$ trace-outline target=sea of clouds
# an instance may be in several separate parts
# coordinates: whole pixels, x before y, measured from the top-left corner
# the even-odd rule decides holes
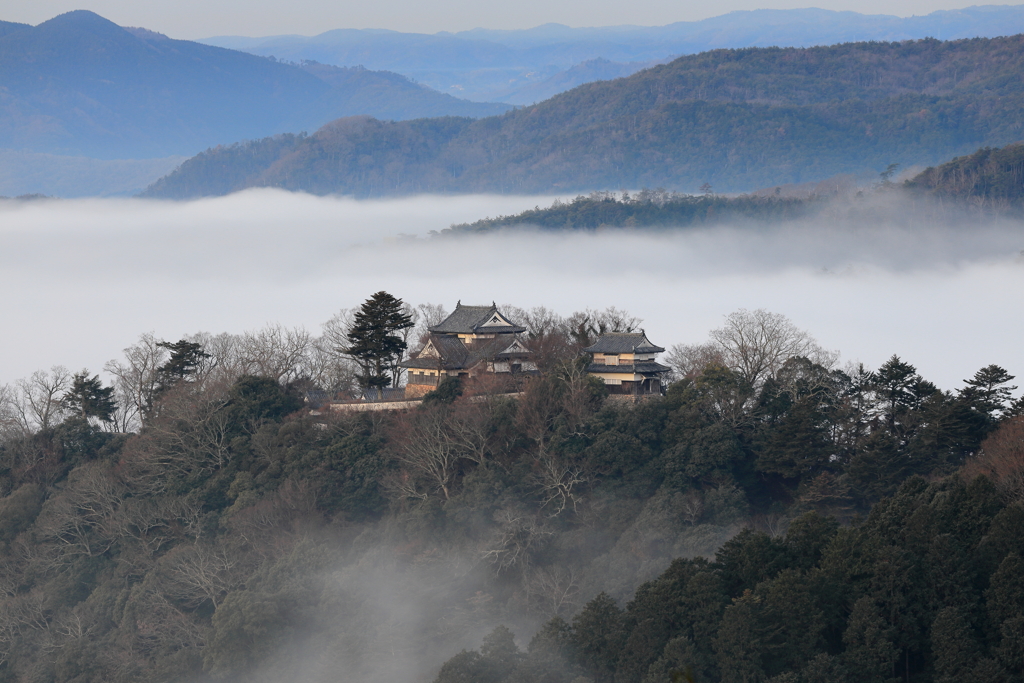
[[[900,221],[900,207],[888,207],[881,217],[859,222],[826,218],[769,227],[720,226],[652,232],[611,230],[557,233],[521,230],[480,235],[430,237],[450,225],[549,204],[553,197],[433,196],[367,201],[258,190],[183,203],[119,198],[0,203],[0,384],[57,364],[96,372],[146,331],[171,341],[197,331],[238,333],[274,323],[316,331],[341,308],[355,307],[375,291],[386,290],[410,303],[507,303],[526,308],[543,305],[565,315],[579,309],[615,306],[642,318],[648,335],[656,344],[698,343],[733,310],[761,308],[784,314],[825,346],[874,368],[896,353],[943,389],[955,389],[979,368],[994,362],[1024,377],[1024,321],[1020,301],[1024,286],[1024,224],[1006,220],[960,220],[944,223]]]

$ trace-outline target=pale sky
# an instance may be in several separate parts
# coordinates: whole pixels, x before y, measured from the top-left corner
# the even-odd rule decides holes
[[[255,36],[289,34],[314,35],[334,28],[385,28],[399,31],[429,33],[464,30],[479,27],[497,29],[522,29],[553,21],[575,27],[630,24],[661,25],[679,21],[694,21],[738,10],[766,9],[791,9],[811,6],[835,10],[850,10],[862,13],[906,16],[927,14],[935,10],[958,9],[970,5],[964,0],[737,0],[723,0],[713,3],[690,0],[634,0],[626,4],[618,0],[593,0],[566,2],[543,0],[518,0],[514,2],[481,2],[477,0],[449,0],[427,3],[417,0],[376,0],[369,2],[314,0],[180,0],[174,2],[146,0],[21,0],[0,0],[0,20],[37,24],[63,12],[87,8],[122,26],[140,26],[180,39],[195,39],[220,35]]]

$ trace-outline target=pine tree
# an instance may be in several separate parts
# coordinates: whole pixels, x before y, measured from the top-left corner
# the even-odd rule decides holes
[[[961,396],[973,406],[991,420],[995,420],[1009,408],[1013,402],[1012,393],[1018,386],[1009,386],[1009,382],[1015,378],[999,365],[990,365],[981,369],[970,379],[965,381],[967,387],[960,391]]]
[[[105,422],[113,421],[113,415],[117,408],[116,404],[112,397],[114,391],[113,387],[103,387],[98,376],[88,377],[88,371],[84,370],[73,377],[72,386],[62,398],[63,406],[79,417],[85,419],[93,417]]]
[[[210,354],[205,353],[200,344],[182,339],[174,343],[163,341],[156,345],[171,352],[168,361],[158,368],[159,384],[158,392],[165,390],[177,382],[184,380],[196,374],[201,370],[206,359],[210,358]]]
[[[363,305],[355,315],[353,325],[347,336],[349,346],[343,351],[353,357],[362,369],[361,385],[365,388],[382,388],[390,385],[397,386],[398,376],[398,364],[407,345],[404,339],[395,333],[413,326],[412,317],[403,311],[403,301],[384,291],[373,294]]]

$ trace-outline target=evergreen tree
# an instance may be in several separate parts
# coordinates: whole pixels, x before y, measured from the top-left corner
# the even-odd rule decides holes
[[[583,610],[572,621],[573,630],[569,640],[577,663],[591,672],[596,683],[610,683],[613,679],[617,663],[622,651],[626,635],[623,631],[622,617],[623,613],[610,596],[602,592],[587,604]]]
[[[113,387],[103,387],[98,376],[88,377],[88,371],[84,370],[74,375],[71,387],[63,397],[62,402],[64,406],[78,417],[83,419],[96,418],[105,422],[111,422],[117,407],[112,397],[114,391]]]
[[[970,402],[972,406],[991,420],[995,420],[1009,408],[1013,401],[1011,394],[1018,386],[1009,386],[1009,382],[1015,378],[999,365],[990,365],[980,369],[970,380],[964,380],[968,386],[959,393]]]
[[[904,417],[917,405],[919,396],[916,388],[921,379],[914,366],[904,362],[899,357],[894,355],[873,374],[873,384],[882,408],[882,417],[890,432],[895,436],[902,434],[905,430]]]
[[[404,339],[395,333],[413,326],[412,317],[403,311],[403,301],[384,291],[379,291],[366,300],[355,315],[353,325],[347,336],[348,346],[344,351],[355,359],[362,369],[360,383],[363,388],[383,388],[390,385],[397,386],[398,378],[398,364],[407,345]]]
[[[210,354],[205,353],[199,343],[190,342],[184,338],[174,343],[163,341],[156,345],[170,351],[170,356],[166,363],[157,368],[157,373],[159,378],[157,393],[164,391],[180,381],[185,380],[196,374],[201,370],[206,359],[211,358]]]

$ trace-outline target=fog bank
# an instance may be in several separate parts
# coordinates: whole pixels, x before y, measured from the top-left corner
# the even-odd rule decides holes
[[[315,331],[340,308],[357,305],[382,288],[412,303],[509,303],[524,307],[543,305],[566,314],[577,309],[615,306],[643,318],[650,339],[663,346],[699,342],[735,308],[764,308],[786,315],[828,347],[875,368],[894,353],[915,365],[924,377],[950,390],[985,364],[998,363],[1014,374],[1024,375],[1020,343],[1024,330],[1018,299],[1024,288],[1024,225],[1006,221],[902,227],[880,220],[869,225],[829,224],[825,220],[760,228],[718,227],[651,233],[609,230],[592,233],[509,232],[478,236],[429,238],[428,233],[459,223],[551,203],[551,197],[464,196],[360,201],[261,190],[184,203],[115,199],[0,203],[0,312],[4,325],[0,363],[0,382],[8,382],[54,364],[97,371],[147,330],[169,340],[198,331],[238,333],[274,322]]]

